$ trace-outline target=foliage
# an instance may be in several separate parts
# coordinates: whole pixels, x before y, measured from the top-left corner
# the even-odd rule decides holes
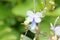
[[[34,6],[33,0],[0,0],[0,40],[19,40],[22,33],[25,32],[25,26],[22,24],[20,23],[23,23],[26,17],[26,11],[29,10],[33,10],[34,9],[33,4]],[[45,31],[48,36],[50,33],[50,22],[54,23],[54,19],[55,20],[57,16],[60,16],[60,1],[58,0],[53,0],[55,3],[55,9],[51,11],[50,9],[50,5],[48,4],[50,0],[47,0],[47,2],[46,6],[47,6],[49,10],[44,14],[46,15],[43,19],[42,17],[42,21],[40,25],[40,31],[43,32]],[[42,11],[44,8],[44,6],[42,2],[45,0],[36,0],[36,11]],[[41,34],[40,39],[42,40],[46,39],[47,40],[47,38],[42,36]],[[59,22],[60,19],[59,19],[57,24],[60,25],[60,20]],[[30,34],[29,33],[29,35],[30,35]]]

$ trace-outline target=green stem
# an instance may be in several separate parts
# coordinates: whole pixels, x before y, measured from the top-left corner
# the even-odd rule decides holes
[[[26,30],[25,35],[25,37],[29,29],[29,26],[28,25],[24,25],[26,26]]]
[[[44,0],[44,9],[46,6],[46,0]]]
[[[39,22],[38,27],[36,30],[36,40],[40,40],[39,35],[40,37],[40,24]]]

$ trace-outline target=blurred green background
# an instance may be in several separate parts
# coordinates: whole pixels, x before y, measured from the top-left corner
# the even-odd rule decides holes
[[[0,40],[20,40],[20,37],[23,32],[25,32],[25,26],[20,23],[23,23],[26,17],[26,11],[31,10],[33,10],[34,6],[32,5],[34,5],[33,0],[0,0]],[[46,32],[47,35],[51,34],[50,33],[50,22],[54,23],[55,20],[57,16],[60,16],[60,0],[46,0],[46,5],[48,9],[46,13],[45,12],[45,16],[46,17],[42,18],[42,22],[40,24],[40,31],[42,32]],[[36,11],[39,12],[37,11],[42,11],[44,8],[44,3],[43,5],[44,1],[45,0],[36,0]],[[41,35],[40,34],[40,39],[43,40],[48,40],[47,37],[45,37]],[[55,2],[55,4],[49,3],[49,1],[51,1]],[[60,20],[59,22],[60,18],[57,23],[57,25],[60,25]],[[53,10],[53,5],[55,7]],[[27,39],[26,39],[24,40],[29,40]],[[29,33],[29,35],[30,35],[30,34]]]

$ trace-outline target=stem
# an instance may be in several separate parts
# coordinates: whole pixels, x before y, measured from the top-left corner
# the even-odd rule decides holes
[[[44,9],[46,6],[46,0],[44,0]]]
[[[37,28],[36,29],[36,37],[37,35],[36,40],[41,40],[39,39],[40,33],[40,23],[39,23]]]
[[[43,35],[43,36],[48,37],[48,35],[46,34],[44,32],[42,33],[42,32],[40,32],[40,23],[38,24],[38,27],[36,31],[36,34],[38,34],[36,35],[37,37],[36,40],[40,40],[39,36],[40,36],[40,34]],[[38,35],[38,36],[37,35]]]
[[[25,33],[25,37],[28,31],[28,28]]]
[[[40,23],[38,23],[38,36],[40,33]]]
[[[36,0],[33,0],[34,4],[34,14],[36,10]]]
[[[47,9],[46,4],[46,0],[44,0],[44,6],[43,13],[46,13]]]
[[[29,26],[28,25],[24,25],[26,26],[26,30],[25,35],[25,37],[29,29]]]

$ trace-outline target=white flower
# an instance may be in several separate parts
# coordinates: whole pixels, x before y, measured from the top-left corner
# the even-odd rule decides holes
[[[55,40],[57,40],[57,37],[57,36],[60,37],[60,26],[56,26],[56,24],[59,18],[59,16],[58,16],[55,21],[53,26],[52,22],[51,24],[50,22],[51,29],[54,33],[55,34],[54,39]],[[58,39],[59,40],[60,40],[60,39],[59,37]]]
[[[55,36],[56,35],[60,35],[60,26],[56,26],[56,24],[59,18],[59,16],[58,16],[55,21],[53,26],[52,22],[51,24],[50,22],[51,30],[54,31]]]
[[[40,12],[34,13],[31,11],[27,11],[27,15],[28,17],[25,19],[30,21],[28,22],[31,22],[30,28],[34,30],[36,27],[36,23],[40,23],[41,21],[42,13]]]
[[[56,35],[60,35],[60,26],[56,26],[58,27],[55,27],[54,31]]]

